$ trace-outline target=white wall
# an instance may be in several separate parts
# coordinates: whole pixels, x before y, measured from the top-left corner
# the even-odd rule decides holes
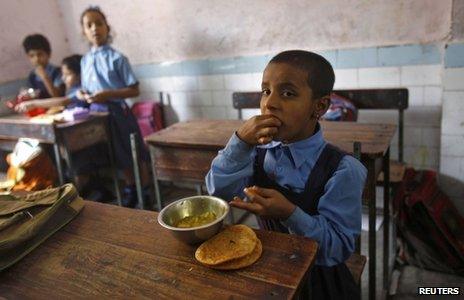
[[[61,16],[60,9],[56,0],[1,0],[0,6],[0,83],[20,79],[26,77],[31,70],[31,66],[25,54],[22,46],[22,42],[25,36],[34,33],[39,33],[43,34],[49,39],[52,50],[52,62],[56,64],[60,63],[62,58],[70,53]]]
[[[82,38],[79,23],[80,14],[89,4],[99,5],[106,14],[115,34],[114,45],[128,56],[134,64],[211,57],[223,57],[274,52],[290,48],[327,49],[419,43],[424,43],[446,39],[451,26],[451,12],[452,0],[396,0],[392,1],[376,0],[352,0],[348,1],[332,0],[207,0],[137,0],[133,1],[119,0],[74,0],[59,2],[65,21],[65,25],[71,48],[76,51],[84,51],[88,48]]]
[[[464,68],[445,68],[443,115],[442,128],[440,171],[445,174],[455,178],[458,178],[464,182],[464,86],[463,82],[464,74]]]

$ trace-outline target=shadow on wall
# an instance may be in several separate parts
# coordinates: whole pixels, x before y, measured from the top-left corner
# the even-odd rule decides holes
[[[168,126],[175,123],[179,122],[179,117],[178,115],[171,104],[171,95],[168,93],[164,93],[163,106],[163,110],[165,125]]]
[[[438,174],[438,185],[447,196],[449,196],[455,206],[461,215],[464,216],[464,182],[452,177],[442,174]]]

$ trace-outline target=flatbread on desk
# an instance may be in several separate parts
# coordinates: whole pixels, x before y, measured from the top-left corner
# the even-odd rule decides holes
[[[251,254],[256,246],[258,240],[254,231],[245,225],[234,225],[228,227],[199,246],[195,253],[195,258],[201,263],[207,265],[217,265],[225,262],[243,257]]]
[[[212,268],[222,270],[233,270],[243,268],[253,264],[254,263],[261,257],[262,251],[262,244],[258,238],[256,245],[254,249],[250,254],[243,257],[232,260],[217,265],[209,266]]]

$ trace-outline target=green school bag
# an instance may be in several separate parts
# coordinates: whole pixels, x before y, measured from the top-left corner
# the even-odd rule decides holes
[[[20,196],[11,194],[0,194],[0,271],[4,270],[18,261],[34,249],[54,233],[71,221],[80,211],[83,207],[84,201],[80,198],[76,189],[72,184],[66,184],[61,187],[32,192]]]

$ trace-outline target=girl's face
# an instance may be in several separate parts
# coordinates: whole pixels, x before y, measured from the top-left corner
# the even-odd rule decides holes
[[[71,70],[65,65],[62,65],[61,67],[62,75],[62,79],[65,84],[67,90],[74,86],[79,84],[80,82],[80,76],[75,73]]]
[[[314,99],[312,89],[308,86],[307,79],[308,74],[303,71],[288,64],[282,63],[269,63],[263,74],[262,86],[261,111],[262,115],[272,115],[280,120],[283,124],[279,128],[278,133],[274,138],[274,140],[290,143],[298,141],[307,138],[313,134],[317,121],[314,117],[315,113],[322,115],[328,107],[327,101],[321,101],[322,99]]]
[[[83,30],[84,34],[89,41],[92,45],[97,47],[106,44],[108,37],[109,31],[109,27],[101,14],[93,11],[89,11],[83,16],[82,21]]]

